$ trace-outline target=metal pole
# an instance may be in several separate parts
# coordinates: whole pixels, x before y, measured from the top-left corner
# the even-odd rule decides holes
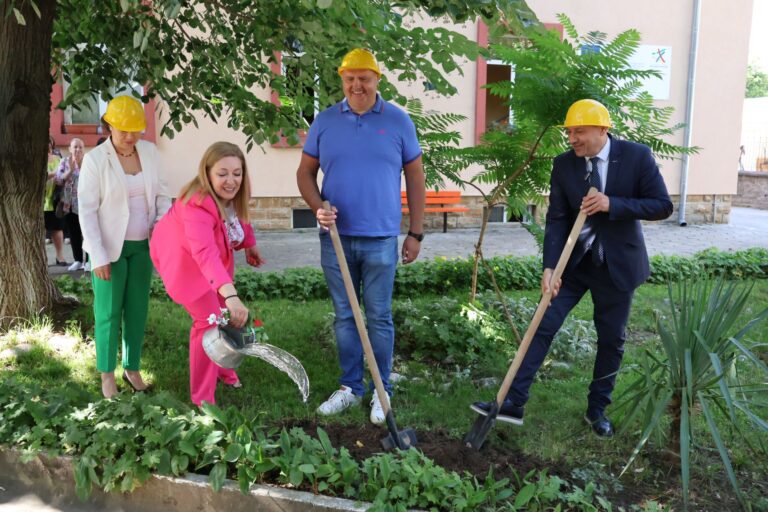
[[[684,147],[689,148],[692,142],[692,128],[694,105],[694,95],[696,79],[696,68],[699,38],[700,19],[701,11],[701,0],[694,0],[693,13],[691,32],[691,44],[689,58],[688,80],[686,104],[686,116],[684,138]],[[689,154],[684,154],[682,158],[682,163],[680,185],[679,214],[679,226],[687,226],[685,216],[687,197],[687,188],[689,165]]]

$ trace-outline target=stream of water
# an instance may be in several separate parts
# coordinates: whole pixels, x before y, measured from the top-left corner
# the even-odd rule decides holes
[[[243,354],[259,358],[269,363],[288,375],[297,385],[302,396],[303,403],[307,401],[309,394],[309,382],[307,374],[301,362],[294,356],[288,352],[282,349],[269,344],[260,343],[245,344],[247,345],[237,351]]]

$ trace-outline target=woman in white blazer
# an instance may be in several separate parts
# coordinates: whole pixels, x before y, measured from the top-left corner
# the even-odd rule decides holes
[[[143,380],[139,371],[147,315],[152,265],[149,253],[149,236],[154,225],[170,207],[171,202],[160,168],[159,156],[155,145],[139,139],[146,126],[143,107],[139,101],[129,96],[117,96],[108,105],[103,121],[111,136],[85,156],[80,173],[78,188],[80,224],[83,236],[83,245],[90,258],[92,270],[97,368],[101,372],[102,392],[106,399],[118,393],[115,374],[118,344],[122,325],[122,378],[133,391],[147,391],[151,388]]]

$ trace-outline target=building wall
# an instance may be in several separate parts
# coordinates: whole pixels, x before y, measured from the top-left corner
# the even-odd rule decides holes
[[[691,158],[688,182],[688,222],[707,221],[726,221],[731,202],[730,196],[736,194],[743,93],[745,85],[752,0],[733,0],[729,2],[702,2],[699,52],[694,105],[693,144],[701,147],[700,153]],[[635,1],[621,0],[607,3],[602,0],[584,0],[566,3],[558,0],[528,0],[529,4],[543,22],[555,22],[557,12],[565,11],[581,33],[599,29],[611,36],[634,27],[641,32],[644,44],[671,46],[673,58],[669,100],[657,102],[663,106],[670,105],[675,108],[674,123],[685,120],[692,16],[694,0],[646,0],[640,9]],[[295,182],[295,173],[300,157],[300,148],[254,147],[247,156],[254,197],[253,210],[256,225],[263,229],[287,229],[291,227],[290,209],[303,206]],[[227,140],[245,147],[245,136],[226,128],[226,120],[217,124],[200,116],[198,128],[188,126],[173,138],[159,137],[158,144],[173,194],[195,174],[201,156],[208,145],[216,140]],[[460,93],[453,97],[442,97],[433,92],[424,92],[421,83],[405,84],[400,88],[405,95],[422,99],[427,109],[463,114],[468,119],[458,127],[465,144],[475,143],[475,100],[477,64],[466,61],[462,74],[454,73],[452,81]],[[670,193],[676,196],[680,190],[681,163],[678,159],[658,162]],[[458,225],[479,224],[482,208],[478,209],[478,194],[467,189],[465,201],[470,208],[470,213],[450,217]],[[477,25],[469,23],[452,28],[474,39],[478,32]],[[438,226],[442,227],[442,215],[430,214],[427,219]],[[682,145],[682,131],[669,141]],[[269,90],[257,93],[265,100],[269,99]],[[160,111],[158,120],[161,127],[166,118]],[[468,169],[468,177],[478,169]],[[706,217],[704,210],[714,213]]]
[[[738,193],[734,200],[734,205],[768,210],[768,172],[761,172],[739,171]]]

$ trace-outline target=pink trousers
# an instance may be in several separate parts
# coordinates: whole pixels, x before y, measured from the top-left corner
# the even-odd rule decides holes
[[[190,332],[190,385],[191,399],[194,404],[199,406],[204,401],[215,405],[215,393],[217,381],[220,380],[229,385],[237,383],[239,379],[234,369],[225,369],[214,363],[206,354],[202,343],[204,333],[212,327],[207,320],[212,313],[220,317],[220,308],[224,306],[218,294],[212,291],[194,302],[183,305],[192,318],[193,322]]]

